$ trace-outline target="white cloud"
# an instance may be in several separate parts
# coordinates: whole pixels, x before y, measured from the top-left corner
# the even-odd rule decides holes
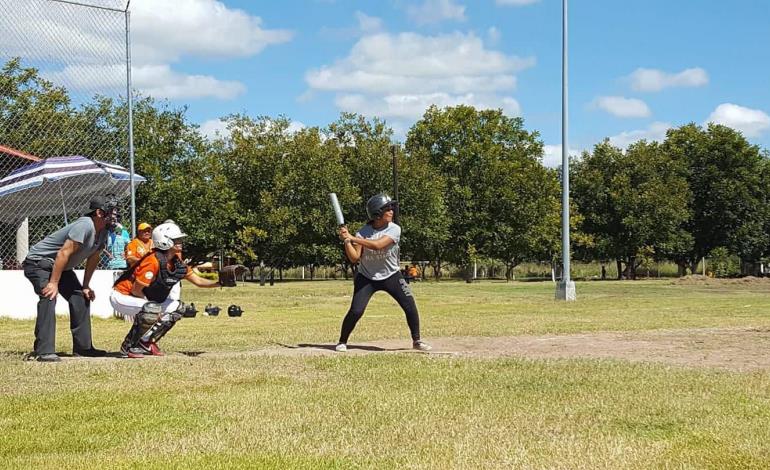
[[[471,93],[463,95],[455,95],[437,92],[439,93],[391,95],[381,97],[370,97],[358,94],[346,94],[338,96],[335,100],[336,105],[343,110],[371,116],[391,117],[396,119],[413,120],[419,119],[430,105],[435,105],[439,107],[456,106],[462,104],[470,105],[480,109],[493,109],[502,108],[506,114],[516,116],[521,114],[520,104],[512,97],[479,96]]]
[[[373,33],[381,31],[383,28],[383,24],[381,19],[377,17],[370,16],[360,11],[356,11],[355,15],[358,22],[358,29],[363,33]]]
[[[204,98],[233,99],[246,91],[246,87],[241,82],[220,80],[211,76],[203,75],[188,75],[175,72],[167,65],[150,65],[146,66],[133,68],[134,86],[150,96],[171,99],[194,98]]]
[[[710,81],[707,72],[701,68],[690,68],[678,73],[669,73],[654,69],[639,68],[632,73],[628,78],[630,80],[632,89],[636,91],[649,92],[655,92],[672,87],[696,87],[705,86]]]
[[[654,122],[645,129],[629,131],[623,132],[609,138],[611,144],[622,149],[626,149],[631,144],[643,139],[649,141],[661,141],[665,140],[667,130],[672,127],[670,123],[662,122]]]
[[[633,98],[628,98],[617,96],[603,96],[598,98],[594,101],[594,105],[607,112],[618,117],[627,118],[647,117],[651,115],[651,111],[645,102],[641,100]]]
[[[533,4],[538,2],[541,0],[496,0],[496,5],[507,6],[524,6]]]
[[[307,126],[303,123],[299,121],[291,121],[288,128],[286,132],[290,134],[292,134],[300,131],[306,128]]]
[[[211,140],[221,137],[225,138],[229,136],[231,132],[227,129],[227,125],[225,122],[218,119],[214,119],[212,120],[208,120],[200,124],[199,130],[202,135],[207,138]]]
[[[426,0],[420,5],[410,5],[407,9],[407,13],[411,21],[419,24],[437,23],[446,20],[465,21],[465,6],[458,4],[453,0]]]
[[[544,152],[543,165],[550,168],[555,168],[561,166],[562,162],[562,147],[561,143],[556,145],[544,145]],[[569,148],[569,155],[573,157],[579,156],[580,152],[573,148]]]
[[[445,106],[463,103],[486,108],[502,108],[512,114],[520,114],[518,102],[506,94],[516,88],[516,73],[534,65],[534,58],[522,59],[485,48],[481,39],[473,34],[454,33],[435,36],[425,36],[413,33],[390,34],[382,33],[361,38],[353,47],[348,56],[332,64],[307,72],[305,78],[311,90],[337,92],[336,104],[340,109],[374,115],[407,119],[419,118],[430,104]]]
[[[766,113],[760,110],[743,107],[732,103],[722,103],[711,114],[708,119],[709,122],[725,125],[741,132],[747,137],[757,137],[766,131],[770,130],[770,116]]]
[[[131,4],[131,22],[133,45],[133,59],[141,63],[173,62],[184,56],[211,57],[247,57],[260,53],[266,46],[288,42],[294,34],[288,30],[264,28],[260,17],[250,15],[242,10],[228,8],[222,2],[215,0],[165,0],[159,2],[139,1]]]
[[[498,44],[500,40],[501,36],[499,29],[493,26],[493,27],[488,28],[487,33],[487,39],[489,43],[489,44],[494,45]]]
[[[238,82],[221,80],[209,75],[186,74],[172,69],[172,64],[184,57],[224,58],[252,56],[268,46],[289,41],[293,33],[287,30],[265,28],[260,18],[226,6],[218,0],[165,0],[161,2],[139,1],[131,3],[132,58],[134,78],[134,87],[159,98],[194,98],[209,97],[229,99],[241,94],[246,88]],[[68,88],[71,93],[98,91],[105,94],[125,94],[125,54],[124,17],[119,13],[102,13],[99,22],[80,20],[73,13],[73,5],[52,2],[46,9],[40,9],[37,2],[19,2],[18,11],[29,20],[14,21],[7,15],[0,16],[0,59],[16,55],[36,60],[43,75]]]
[[[208,75],[195,75],[181,74],[172,70],[169,65],[144,65],[132,67],[132,80],[133,88],[139,90],[144,94],[158,98],[178,99],[187,98],[204,98],[233,99],[246,91],[245,85],[236,81],[224,81]],[[68,88],[95,92],[125,87],[125,65],[104,66],[84,65],[66,66],[62,71],[42,73],[46,78]]]

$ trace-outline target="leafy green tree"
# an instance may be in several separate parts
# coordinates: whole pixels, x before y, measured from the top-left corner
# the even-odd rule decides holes
[[[584,152],[583,158],[574,165],[573,197],[583,217],[583,232],[594,236],[597,257],[615,259],[618,266],[619,279],[623,276],[633,279],[640,264],[654,254],[661,257],[681,248],[681,243],[688,241],[688,235],[680,228],[689,215],[687,208],[690,197],[687,181],[682,175],[680,162],[669,157],[658,143],[641,141],[631,145],[625,154],[606,140],[595,146],[593,153]]]
[[[502,224],[495,225],[495,218],[501,216],[502,210],[496,210],[508,197],[510,172],[520,168],[529,168],[526,162],[538,164],[543,149],[536,132],[529,132],[523,129],[523,119],[507,117],[499,110],[477,110],[473,107],[461,105],[442,109],[432,106],[407,134],[406,151],[411,155],[423,156],[442,177],[444,188],[444,201],[450,215],[449,232],[451,243],[447,245],[445,257],[448,261],[467,268],[471,263],[469,252],[485,257],[500,240],[496,232]]]
[[[694,239],[689,249],[679,251],[677,258],[681,263],[687,263],[694,274],[698,261],[719,246],[726,248],[746,261],[757,260],[767,248],[769,242],[766,228],[769,215],[766,193],[763,189],[763,176],[766,164],[758,147],[749,143],[739,132],[722,125],[709,124],[706,129],[694,124],[690,124],[669,131],[663,149],[684,167],[684,173],[693,195],[688,206],[691,214],[682,226]]]

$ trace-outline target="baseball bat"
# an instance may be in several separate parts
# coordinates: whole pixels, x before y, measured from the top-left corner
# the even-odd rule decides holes
[[[336,193],[330,193],[329,195],[331,202],[335,215],[338,226],[344,226],[345,224],[344,219],[340,205],[338,201]]]

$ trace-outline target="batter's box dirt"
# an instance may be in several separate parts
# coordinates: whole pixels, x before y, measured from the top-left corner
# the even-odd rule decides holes
[[[770,329],[753,328],[721,329],[691,329],[630,332],[606,332],[563,335],[494,337],[453,337],[425,338],[434,348],[430,355],[450,355],[485,358],[504,357],[547,358],[581,358],[618,359],[641,362],[657,362],[692,367],[710,367],[737,371],[770,370]],[[259,354],[310,355],[409,353],[424,354],[410,349],[409,340],[383,340],[348,344],[348,353],[335,353],[333,344],[313,344],[279,345],[255,353]]]

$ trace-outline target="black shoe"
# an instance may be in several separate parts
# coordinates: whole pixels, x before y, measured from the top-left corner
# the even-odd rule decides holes
[[[107,351],[94,348],[82,350],[75,349],[73,352],[73,356],[78,357],[106,357]]]
[[[53,353],[49,353],[45,354],[37,355],[36,360],[36,361],[41,362],[59,362],[62,360],[61,359],[57,354]]]

